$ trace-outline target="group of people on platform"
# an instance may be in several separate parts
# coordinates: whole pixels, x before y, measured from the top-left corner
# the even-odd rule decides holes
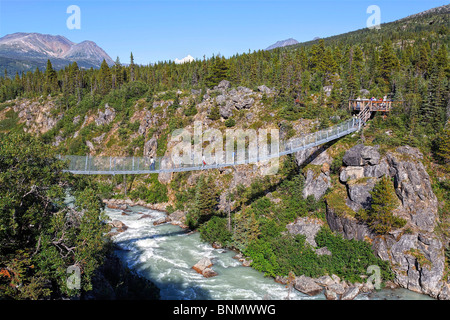
[[[360,101],[368,101],[381,103],[379,105],[379,107],[384,108],[386,108],[392,100],[388,100],[387,95],[386,95],[382,98],[378,99],[374,97],[373,97],[369,99],[365,98],[361,98],[359,97],[356,99],[357,101],[356,105],[357,109],[360,109],[361,105]]]

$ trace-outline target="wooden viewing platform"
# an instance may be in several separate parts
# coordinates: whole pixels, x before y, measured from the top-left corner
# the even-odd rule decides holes
[[[353,99],[349,100],[349,110],[359,112],[367,108],[368,108],[368,111],[373,112],[377,111],[386,112],[390,111],[394,105],[399,104],[404,102],[402,101],[382,100],[360,99]]]

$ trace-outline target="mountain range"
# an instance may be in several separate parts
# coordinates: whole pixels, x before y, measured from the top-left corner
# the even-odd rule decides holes
[[[298,41],[292,38],[289,38],[289,39],[278,41],[274,44],[266,48],[266,50],[270,50],[281,47],[284,47],[297,44],[299,43]]]
[[[93,41],[84,41],[79,43],[75,43],[69,40],[65,36],[34,33],[13,33],[0,38],[0,70],[7,69],[8,74],[12,75],[16,72],[20,72],[34,71],[37,67],[41,70],[45,68],[48,58],[55,69],[60,69],[73,62],[76,61],[79,67],[84,68],[99,68],[104,59],[110,66],[115,63],[108,54]]]

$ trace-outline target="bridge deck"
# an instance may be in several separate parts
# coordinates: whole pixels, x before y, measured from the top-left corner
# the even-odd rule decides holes
[[[78,174],[86,174],[90,175],[97,174],[109,175],[130,174],[143,174],[173,172],[191,171],[213,169],[227,167],[244,164],[258,163],[303,150],[309,149],[339,138],[359,130],[365,122],[365,118],[359,118],[355,117],[337,125],[302,137],[295,137],[284,142],[280,140],[279,149],[263,157],[249,158],[247,154],[245,160],[228,163],[224,160],[204,165],[193,162],[176,166],[166,157],[160,157],[156,158],[154,168],[150,169],[150,158],[138,157],[122,157],[80,156],[61,156],[61,159],[69,161],[67,172]]]

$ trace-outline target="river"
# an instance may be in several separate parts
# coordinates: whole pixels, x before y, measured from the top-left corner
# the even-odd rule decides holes
[[[118,234],[112,238],[119,249],[116,253],[128,266],[142,276],[147,278],[154,282],[161,290],[161,300],[259,300],[263,299],[282,300],[288,298],[292,300],[319,299],[326,299],[323,294],[311,297],[292,289],[290,293],[285,286],[249,267],[245,267],[237,260],[232,258],[236,253],[231,250],[212,248],[210,244],[201,241],[198,233],[189,233],[180,227],[169,224],[154,226],[154,221],[165,216],[165,213],[136,206],[131,208],[127,215],[122,215],[122,210],[118,210],[106,208],[106,214],[113,220],[120,220],[128,226],[126,231]],[[384,289],[369,295],[361,293],[356,299],[393,299],[423,300],[432,298],[404,289]],[[219,276],[205,278],[191,268],[203,257],[209,257],[214,264],[212,268]],[[151,214],[152,218],[140,219],[143,214]]]

